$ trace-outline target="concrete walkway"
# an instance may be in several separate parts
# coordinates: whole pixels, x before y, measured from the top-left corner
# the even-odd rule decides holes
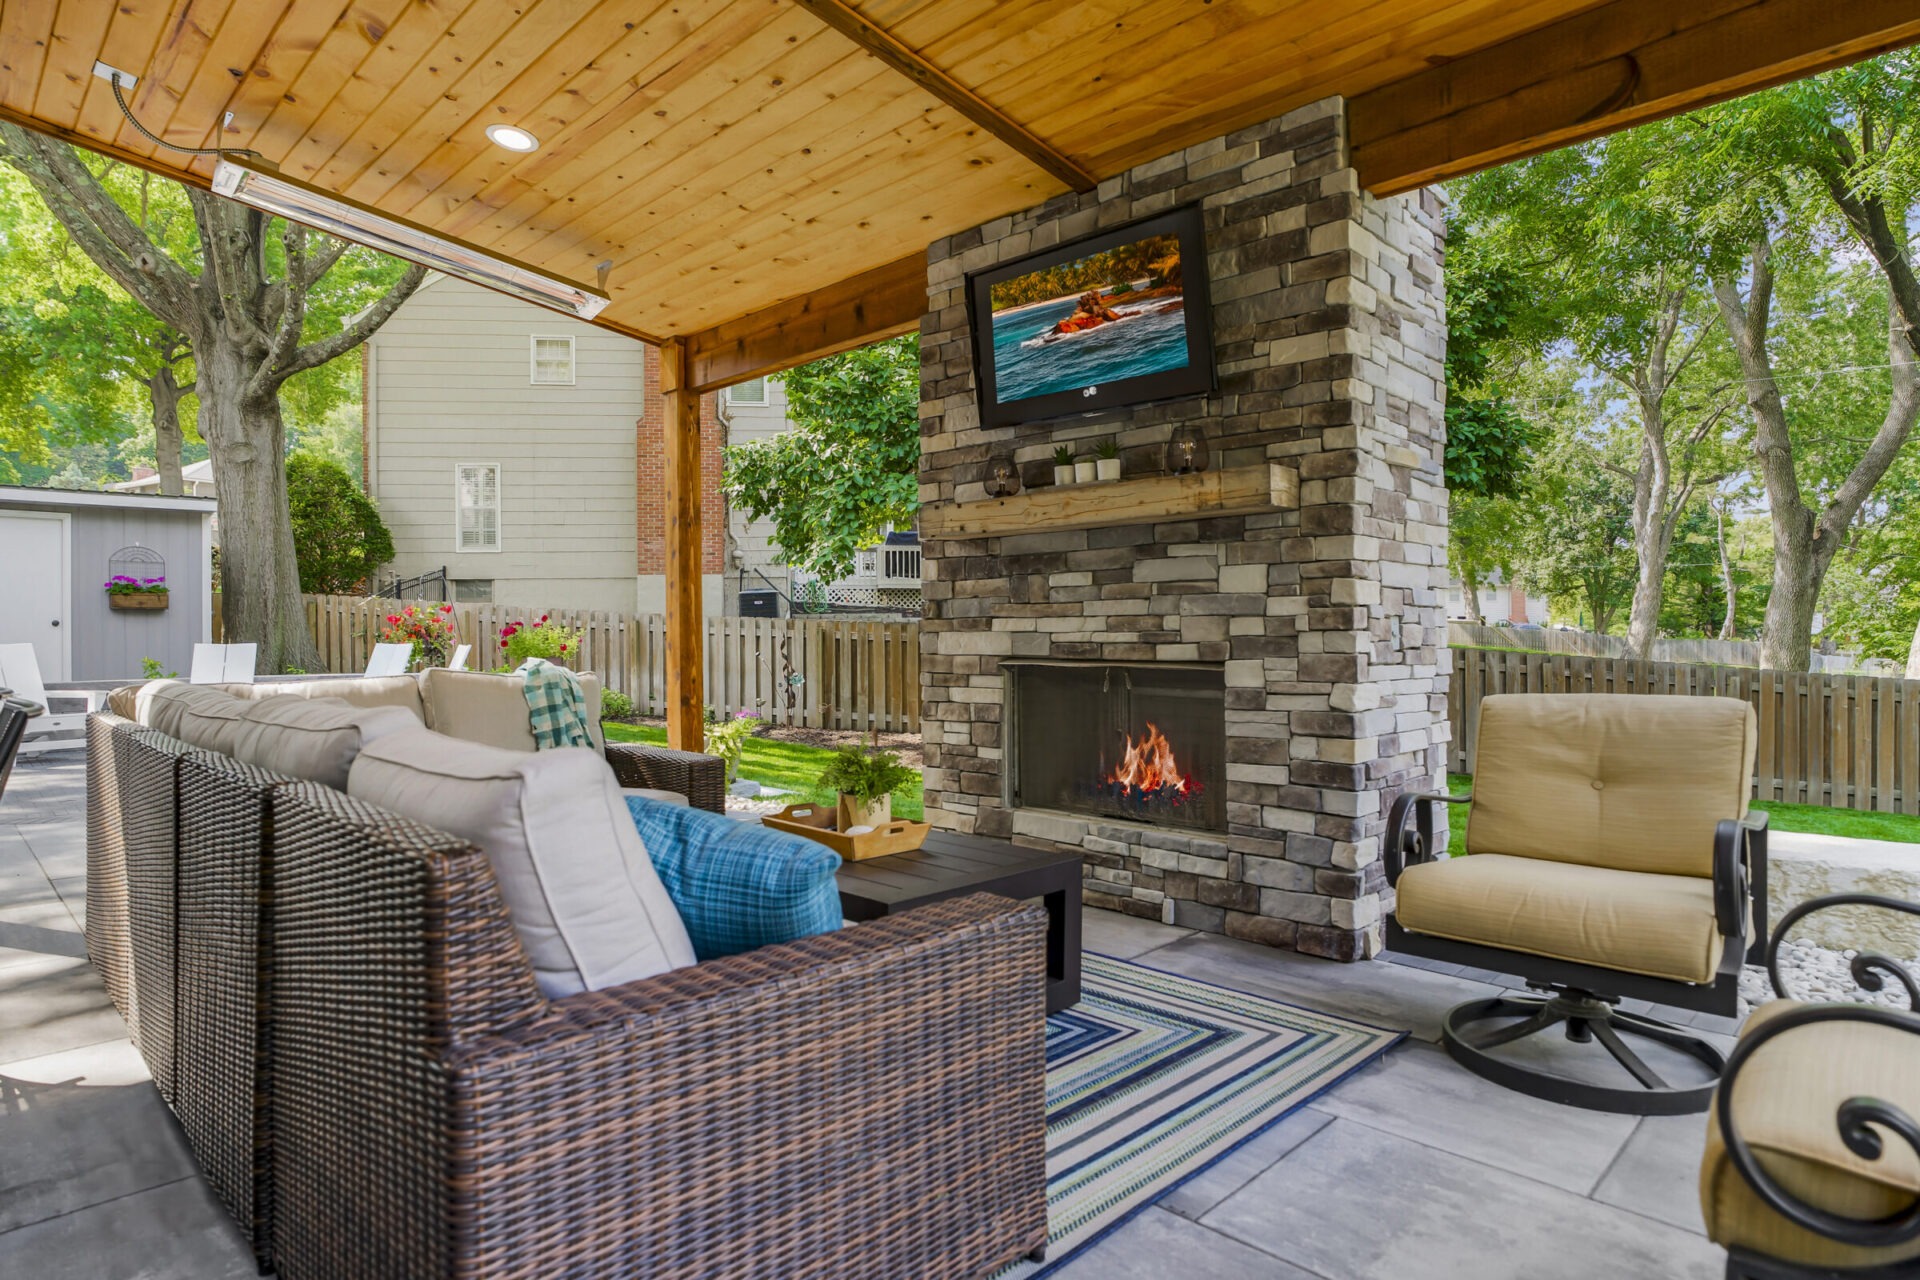
[[[1101,912],[1087,913],[1088,949],[1414,1033],[1400,1048],[1193,1179],[1055,1274],[1061,1280],[1304,1280],[1543,1280],[1612,1277],[1718,1280],[1725,1256],[1703,1238],[1694,1188],[1706,1118],[1640,1119],[1580,1111],[1511,1094],[1458,1069],[1434,1044],[1447,1007],[1497,990],[1484,978],[1449,967],[1380,962],[1345,966]],[[78,752],[23,761],[0,804],[0,1277],[41,1280],[211,1280],[255,1274],[247,1249],[196,1173],[186,1146],[84,956],[84,780]]]

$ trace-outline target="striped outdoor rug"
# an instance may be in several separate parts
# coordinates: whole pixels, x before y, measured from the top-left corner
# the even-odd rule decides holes
[[[1166,1193],[1386,1051],[1404,1035],[1090,953],[1084,957],[1082,1002],[1047,1021],[1049,1222],[1051,1235],[1047,1264],[1022,1263],[1001,1273],[1002,1280],[1038,1280]]]

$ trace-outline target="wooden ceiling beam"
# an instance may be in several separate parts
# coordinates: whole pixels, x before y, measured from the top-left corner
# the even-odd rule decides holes
[[[1909,0],[1690,0],[1617,0],[1358,96],[1349,101],[1349,135],[1361,185],[1376,195],[1395,194],[1824,71],[1920,41],[1920,14]]]
[[[1075,191],[1093,191],[1100,179],[1089,170],[1009,117],[903,43],[892,34],[840,0],[796,0],[802,7],[914,82]]]
[[[815,359],[917,329],[927,304],[926,258],[922,252],[808,294],[686,336],[688,377],[694,390],[702,394],[754,378],[777,373]]]

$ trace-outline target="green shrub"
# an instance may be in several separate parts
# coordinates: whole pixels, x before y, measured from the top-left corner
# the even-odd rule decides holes
[[[717,756],[725,762],[727,780],[730,784],[737,779],[741,759],[747,739],[762,725],[763,721],[743,711],[731,719],[710,720],[705,729],[703,749],[705,754]]]
[[[353,476],[337,462],[311,454],[297,452],[286,459],[285,472],[289,510],[301,591],[320,594],[356,594],[365,588],[376,568],[394,557],[394,544],[374,504],[361,490]]]
[[[537,623],[509,622],[499,632],[500,647],[509,670],[515,670],[529,658],[541,658],[572,668],[580,657],[581,632],[549,622],[550,615],[542,615]]]
[[[628,695],[612,689],[603,687],[601,699],[601,720],[630,720],[635,714],[635,704]]]

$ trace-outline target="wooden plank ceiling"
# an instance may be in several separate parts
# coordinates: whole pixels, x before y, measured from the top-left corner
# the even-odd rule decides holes
[[[131,105],[142,122],[173,143],[254,149],[292,175],[566,278],[587,282],[611,259],[605,324],[648,339],[687,336],[697,367],[735,378],[911,324],[913,291],[903,285],[929,241],[1307,101],[1416,85],[1379,112],[1380,150],[1397,168],[1369,182],[1385,191],[1423,167],[1458,173],[1476,162],[1457,137],[1426,139],[1406,112],[1446,113],[1462,88],[1430,77],[1524,37],[1553,48],[1555,23],[1591,42],[1610,10],[1631,5],[1647,24],[1644,0],[820,0],[0,0],[0,114],[158,170],[204,183],[212,163],[155,147],[126,124],[92,65],[97,58],[140,77]],[[1479,93],[1473,147],[1525,151],[1531,122]],[[1859,0],[1882,47],[1920,37],[1920,28],[1884,0]],[[1832,14],[1826,0],[1703,0],[1700,9]],[[491,123],[523,126],[541,141],[537,152],[517,156],[487,142]],[[1765,52],[1782,63],[1822,43],[1813,31]],[[1625,102],[1575,104],[1592,132]],[[846,299],[859,316],[807,310],[814,294]],[[889,303],[862,309],[850,286],[857,279]],[[746,335],[778,335],[766,355]],[[1873,51],[1857,38],[1845,56]]]

